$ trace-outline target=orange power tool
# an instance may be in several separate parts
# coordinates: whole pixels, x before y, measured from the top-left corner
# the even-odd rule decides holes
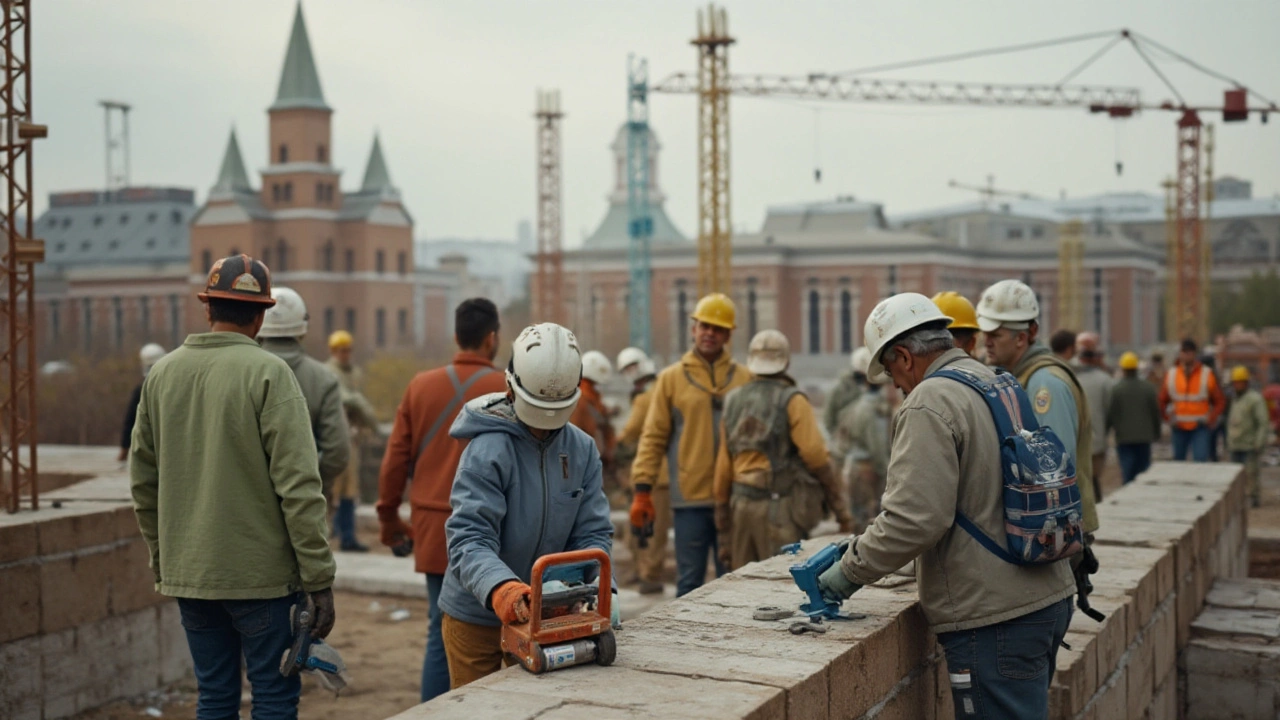
[[[501,633],[501,647],[504,653],[514,658],[529,672],[537,674],[592,662],[605,666],[612,664],[616,656],[616,641],[610,623],[612,595],[610,557],[602,550],[594,548],[542,556],[535,562],[531,575],[530,622],[513,625],[504,624]],[[598,587],[584,586],[571,587],[565,591],[543,594],[543,575],[548,568],[585,562],[595,561],[599,567]]]

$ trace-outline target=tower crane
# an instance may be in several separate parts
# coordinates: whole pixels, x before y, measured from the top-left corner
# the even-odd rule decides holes
[[[1168,306],[1180,334],[1206,339],[1208,265],[1200,209],[1201,112],[1221,112],[1225,123],[1242,121],[1257,113],[1265,124],[1269,113],[1280,111],[1277,104],[1226,76],[1209,69],[1155,41],[1128,30],[1109,31],[881,65],[838,73],[815,73],[798,76],[760,74],[731,76],[728,72],[728,47],[733,44],[724,10],[710,6],[698,15],[698,35],[691,41],[698,49],[698,73],[674,73],[648,88],[653,93],[698,95],[699,99],[698,149],[699,187],[699,285],[702,290],[728,291],[730,254],[728,138],[729,132],[728,95],[851,102],[916,104],[946,106],[1081,108],[1119,120],[1143,111],[1177,112],[1177,169],[1175,185],[1175,235],[1168,267],[1174,290]],[[1050,84],[935,82],[866,77],[867,73],[904,69],[1105,38],[1107,43],[1058,82]],[[1137,88],[1067,84],[1121,42],[1129,44],[1177,99],[1154,103],[1144,103]],[[1157,55],[1175,60],[1229,84],[1222,105],[1187,102],[1151,59]],[[1259,102],[1249,106],[1250,95]]]
[[[1008,197],[1017,199],[1036,200],[1042,198],[1030,193],[997,189],[994,184],[994,176],[989,174],[986,178],[986,185],[977,185],[960,182],[953,179],[948,182],[948,186],[952,188],[973,191],[979,194],[983,199],[984,205],[990,203],[995,197]]]

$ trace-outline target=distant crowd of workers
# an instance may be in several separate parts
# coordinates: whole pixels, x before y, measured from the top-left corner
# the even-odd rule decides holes
[[[1184,341],[1177,365],[1157,377],[1140,377],[1138,356],[1125,352],[1118,381],[1106,369],[1096,335],[1073,337],[1074,364],[1040,341],[1040,309],[1032,287],[1007,279],[986,288],[976,307],[958,293],[898,294],[879,302],[866,321],[863,342],[825,404],[821,420],[790,374],[790,343],[778,329],[763,330],[750,339],[745,365],[736,363],[728,346],[737,323],[734,303],[721,293],[701,297],[689,321],[693,348],[664,370],[637,347],[619,352],[616,372],[632,386],[630,418],[619,433],[602,392],[614,371],[606,355],[582,350],[570,329],[545,322],[517,334],[505,372],[492,364],[502,348],[498,310],[487,298],[466,299],[454,312],[457,353],[449,364],[415,375],[398,406],[381,466],[377,510],[383,544],[413,558],[425,581],[430,611],[420,696],[425,701],[501,669],[500,628],[529,620],[532,564],[547,553],[614,546],[609,493],[630,496],[629,537],[641,593],[662,593],[667,534],[673,529],[677,597],[715,576],[776,554],[781,546],[804,539],[830,514],[847,536],[843,558],[819,578],[824,596],[839,601],[914,560],[923,610],[946,655],[957,717],[1043,718],[1055,662],[1077,594],[1086,599],[1107,435],[1113,431],[1125,483],[1150,466],[1150,446],[1170,423],[1176,458],[1205,461],[1226,409],[1225,396],[1191,341]],[[134,504],[159,592],[177,597],[199,684],[198,717],[235,717],[239,711],[241,657],[252,687],[254,718],[296,718],[300,679],[280,668],[305,593],[315,605],[314,638],[326,637],[335,621],[329,516],[343,550],[364,551],[354,532],[360,433],[377,432],[377,417],[362,393],[349,332],[333,333],[327,365],[308,357],[300,344],[309,327],[304,298],[288,288],[272,288],[269,268],[244,254],[215,262],[202,293],[211,332],[194,334],[175,352],[143,348],[144,380],[131,400],[121,456],[129,458]],[[986,546],[1005,537],[1000,435],[982,396],[935,373],[945,368],[987,381],[1011,372],[1033,417],[1015,416],[1020,427],[1050,427],[1073,458],[1085,551],[1065,563],[1014,565]],[[1267,409],[1243,368],[1235,368],[1226,433],[1232,459],[1246,465],[1255,504],[1259,453],[1271,442]],[[614,583],[586,568],[579,581]]]

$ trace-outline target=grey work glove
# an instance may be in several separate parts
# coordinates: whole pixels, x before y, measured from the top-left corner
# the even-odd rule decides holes
[[[825,601],[838,604],[850,597],[863,586],[849,580],[842,571],[842,562],[835,562],[819,576],[818,581],[819,589]]]
[[[315,606],[316,618],[311,634],[314,639],[324,639],[329,635],[335,625],[335,607],[332,589],[326,589],[309,594]]]

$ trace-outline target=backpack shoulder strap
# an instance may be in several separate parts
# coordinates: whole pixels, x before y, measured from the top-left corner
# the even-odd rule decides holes
[[[417,461],[441,429],[446,419],[452,416],[460,405],[465,402],[466,393],[478,380],[496,371],[491,367],[480,367],[464,382],[460,381],[455,365],[451,364],[445,367],[447,376],[454,390],[454,395],[438,414],[420,442],[410,464],[409,478],[412,479]]]

